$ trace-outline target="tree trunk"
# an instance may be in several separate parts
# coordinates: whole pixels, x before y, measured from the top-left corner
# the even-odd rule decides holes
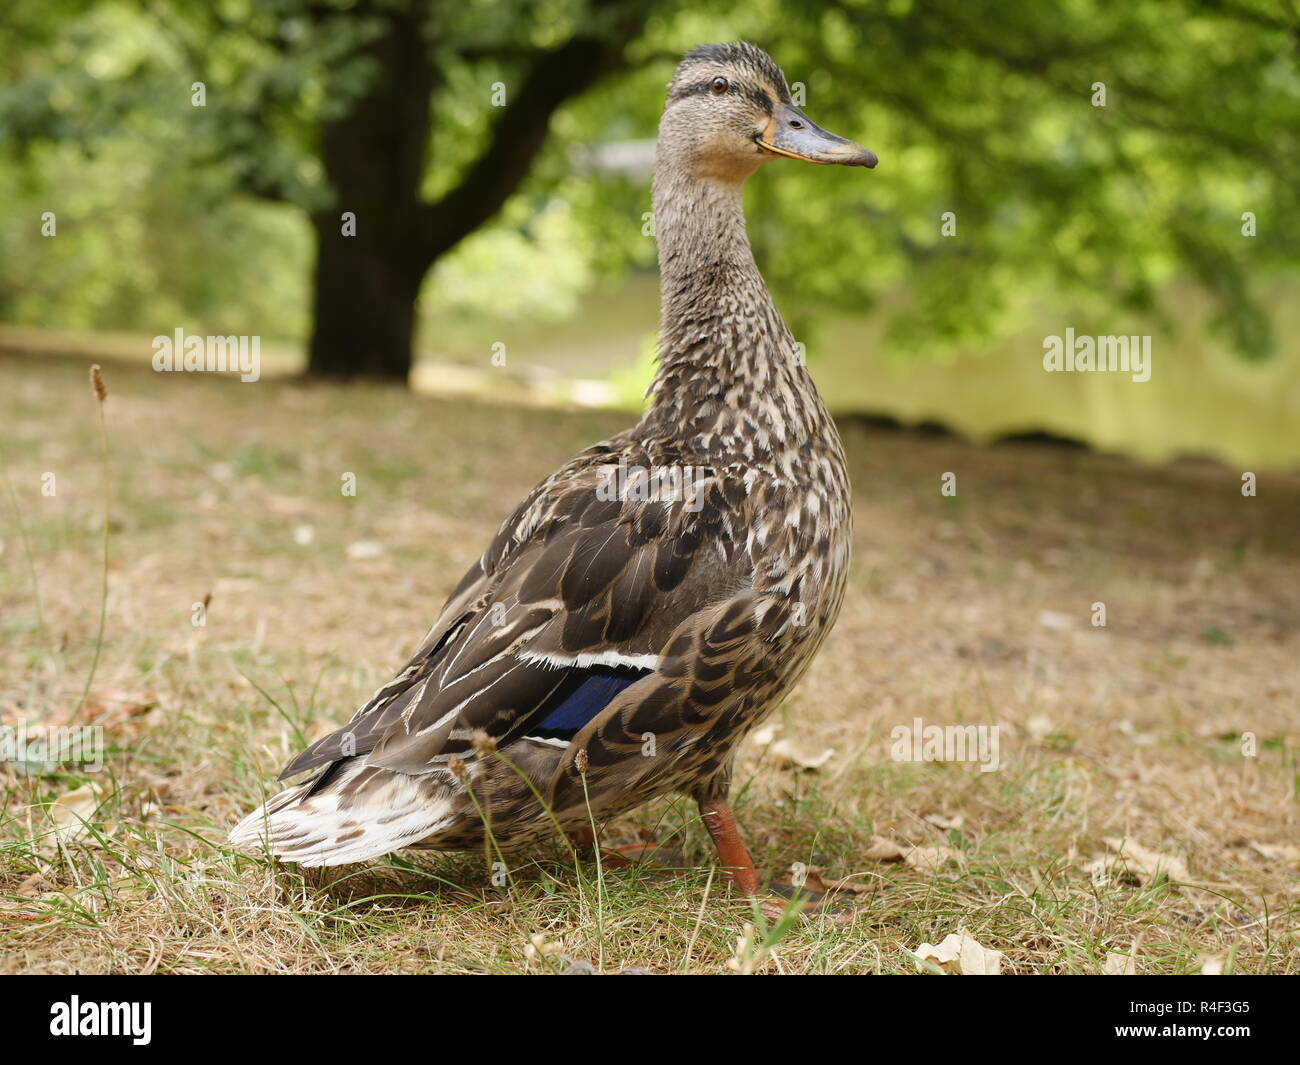
[[[410,0],[397,6],[375,0],[362,0],[356,13],[383,20],[384,30],[362,48],[374,64],[374,72],[347,112],[322,125],[322,165],[334,195],[332,207],[312,214],[318,252],[314,277],[313,326],[307,373],[332,378],[370,377],[406,382],[412,362],[416,296],[433,259],[415,240],[425,209],[420,193],[430,134],[430,106],[436,75],[425,30],[430,0]],[[344,213],[350,214],[355,235],[344,235]]]
[[[313,322],[308,372],[311,376],[341,379],[364,377],[406,382],[411,367],[415,325],[415,302],[425,270],[424,265],[410,266],[384,242],[362,236],[344,237],[337,213],[313,215],[318,252],[314,275]]]
[[[494,120],[488,146],[453,188],[434,204],[422,201],[421,190],[430,138],[431,98],[439,78],[426,33],[433,0],[359,0],[354,10],[343,13],[324,8],[326,19],[366,15],[382,23],[381,31],[361,47],[376,71],[345,113],[322,124],[321,155],[324,171],[334,195],[332,205],[311,216],[318,244],[308,374],[334,378],[369,377],[406,382],[412,362],[416,299],[422,280],[434,262],[497,213],[523,180],[547,136],[550,120],[558,107],[625,64],[624,48],[640,33],[652,0],[590,0],[590,27],[554,49],[538,49],[514,85],[511,101]],[[344,235],[344,212],[354,215],[355,235]]]

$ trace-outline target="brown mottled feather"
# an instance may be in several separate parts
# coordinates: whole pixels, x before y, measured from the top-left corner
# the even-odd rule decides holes
[[[595,816],[606,819],[667,791],[684,790],[703,800],[726,796],[737,742],[794,686],[834,620],[845,588],[851,521],[847,476],[838,435],[752,260],[740,205],[740,182],[759,164],[737,158],[738,180],[717,180],[717,163],[699,160],[710,149],[707,99],[692,88],[721,71],[750,92],[788,100],[779,70],[756,48],[728,46],[691,53],[676,73],[661,129],[654,195],[662,279],[663,325],[652,401],[638,425],[577,455],[527,495],[460,583],[406,667],[359,709],[347,726],[308,747],[285,768],[285,777],[325,766],[314,780],[277,798],[238,827],[231,838],[248,842],[262,829],[278,854],[310,864],[334,864],[409,845],[451,850],[479,844],[485,831],[477,810],[490,809],[493,835],[503,847],[524,844],[561,826],[586,823],[588,797]],[[593,665],[644,672],[564,743],[533,734],[557,698]],[[629,471],[689,468],[698,478],[690,501],[608,497],[609,476],[622,465]],[[587,753],[586,792],[574,761],[579,750]],[[466,766],[463,779],[448,767],[453,754]]]

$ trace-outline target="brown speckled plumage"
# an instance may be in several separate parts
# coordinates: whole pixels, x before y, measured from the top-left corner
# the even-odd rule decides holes
[[[850,489],[838,434],[755,265],[744,229],[742,183],[767,158],[765,129],[790,101],[784,78],[767,55],[747,44],[697,48],[678,66],[661,123],[653,194],[661,273],[662,315],[659,366],[647,411],[636,426],[576,456],[530,493],[461,582],[405,669],[359,710],[347,727],[312,745],[285,769],[286,776],[317,768],[316,777],[275,797],[233,831],[237,844],[265,840],[280,857],[310,865],[349,863],[409,845],[450,851],[482,844],[484,808],[498,844],[513,848],[554,832],[554,818],[567,831],[587,825],[589,816],[575,755],[586,753],[586,795],[599,822],[666,792],[681,791],[703,802],[726,799],[737,743],[783,699],[806,668],[838,614],[845,588],[851,536]],[[675,470],[685,490],[645,492],[647,474]],[[588,720],[572,720],[576,706],[587,706],[604,684],[611,693]],[[843,141],[814,127],[826,152],[845,153]],[[867,166],[859,156],[811,158]]]

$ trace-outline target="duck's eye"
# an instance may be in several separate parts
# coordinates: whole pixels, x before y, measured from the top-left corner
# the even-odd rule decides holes
[[[727,92],[729,87],[729,81],[724,77],[719,76],[712,81],[711,88],[712,92],[716,95],[721,95]]]

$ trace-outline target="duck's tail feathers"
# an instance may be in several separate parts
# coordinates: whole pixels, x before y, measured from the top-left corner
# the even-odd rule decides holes
[[[454,818],[453,777],[440,775],[415,776],[364,764],[364,758],[353,758],[327,768],[321,776],[281,792],[238,823],[230,832],[231,845],[243,848],[266,847],[276,858],[310,867],[344,865],[368,860],[415,844],[438,831]]]

